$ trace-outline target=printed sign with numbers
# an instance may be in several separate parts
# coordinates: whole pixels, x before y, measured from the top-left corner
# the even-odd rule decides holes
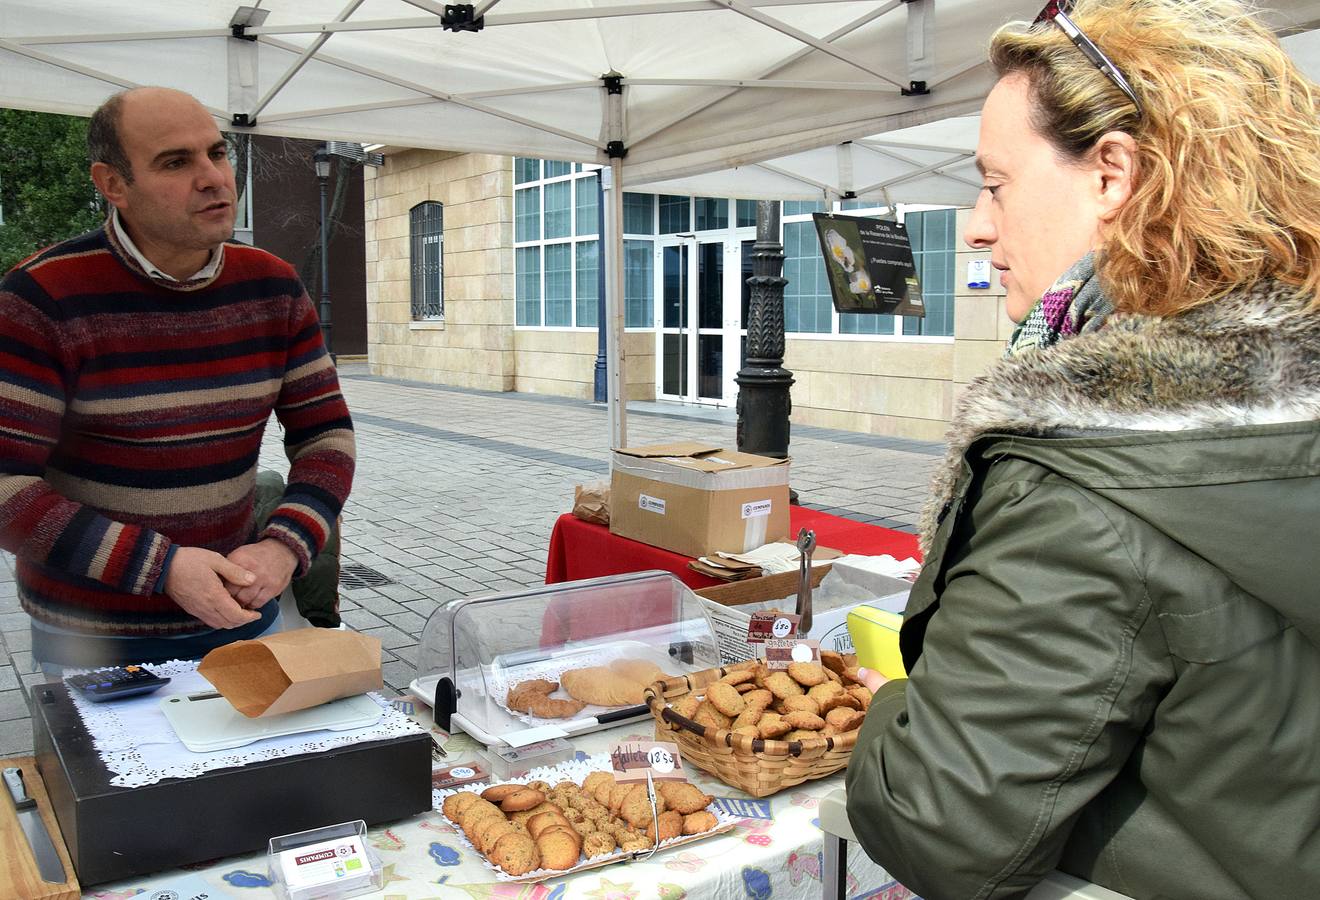
[[[637,781],[646,782],[648,771],[654,781],[687,781],[678,747],[675,743],[644,741],[626,741],[610,745],[609,754],[616,781],[623,783]]]
[[[784,639],[792,637],[797,634],[800,617],[795,614],[778,612],[772,610],[752,614],[748,627],[747,643],[752,644],[763,643],[771,639]]]
[[[765,642],[765,654],[766,664],[769,669],[786,669],[793,662],[820,662],[819,642],[811,639],[771,639]]]

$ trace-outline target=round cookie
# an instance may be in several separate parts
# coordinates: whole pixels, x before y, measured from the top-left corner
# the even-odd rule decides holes
[[[505,799],[511,795],[525,789],[525,785],[514,783],[506,783],[492,786],[481,792],[481,798],[487,801],[498,805]]]
[[[577,864],[580,851],[579,843],[574,837],[560,830],[547,830],[536,839],[536,848],[540,856],[541,863],[544,868],[560,870],[571,868]]]
[[[528,833],[534,838],[539,837],[540,833],[547,828],[557,824],[562,824],[571,828],[571,823],[558,812],[545,812],[533,817],[526,822]]]
[[[506,834],[517,832],[516,827],[509,821],[493,817],[489,817],[481,821],[474,829],[474,838],[472,842],[482,854],[488,854],[498,839]]]
[[[525,787],[505,797],[499,804],[500,808],[505,812],[518,812],[534,808],[547,802],[545,794],[539,790]]]
[[[535,870],[542,866],[537,846],[530,836],[516,832],[505,835],[498,840],[487,857],[495,865],[502,869],[508,874],[516,877]]]
[[[442,805],[442,813],[452,821],[456,821],[461,812],[474,802],[481,798],[475,793],[468,790],[447,796]]]

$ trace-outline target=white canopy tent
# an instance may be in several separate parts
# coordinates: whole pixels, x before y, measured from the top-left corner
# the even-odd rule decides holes
[[[863,187],[899,177],[882,166],[905,154],[918,169],[936,163],[928,144],[885,149],[873,174],[867,137],[977,111],[992,79],[982,53],[989,34],[1006,20],[1031,17],[1042,0],[479,0],[467,7],[428,0],[259,0],[248,6],[222,0],[3,0],[0,4],[0,105],[86,115],[115,90],[142,84],[166,84],[196,95],[229,131],[540,157],[607,164],[613,177],[606,209],[611,435],[617,446],[625,441],[622,359],[621,187],[663,183],[769,160],[829,147],[823,157],[850,155],[851,178]],[[1272,25],[1304,31],[1320,19],[1320,0],[1272,0]],[[964,175],[935,168],[923,174],[957,185]],[[717,194],[735,193],[726,181]],[[851,151],[832,148],[850,140]]]

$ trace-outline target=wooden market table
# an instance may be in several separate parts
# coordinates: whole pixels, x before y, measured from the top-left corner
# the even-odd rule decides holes
[[[583,521],[569,513],[560,516],[551,533],[545,583],[551,584],[652,569],[668,570],[694,590],[725,583],[688,569],[691,558],[610,533],[608,527]],[[850,553],[870,555],[890,554],[900,559],[909,557],[920,559],[917,535],[860,522],[795,505],[790,507],[790,535],[796,535],[803,526],[815,531],[818,545]]]

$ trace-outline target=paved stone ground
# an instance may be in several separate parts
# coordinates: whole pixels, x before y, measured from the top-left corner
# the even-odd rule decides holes
[[[571,508],[574,485],[608,475],[609,426],[605,409],[585,402],[523,394],[478,392],[375,378],[359,362],[341,368],[341,380],[356,422],[359,461],[355,485],[344,516],[343,564],[369,567],[394,583],[341,587],[342,616],[351,627],[380,637],[384,650],[383,678],[391,689],[402,691],[414,677],[418,639],[435,602],[461,596],[510,590],[543,582],[550,533],[556,517]],[[925,496],[930,470],[942,452],[942,445],[798,426],[792,431],[792,483],[804,505],[911,532]],[[25,689],[43,680],[31,657],[28,618],[17,603],[12,556],[0,552],[0,758],[31,753],[32,740]],[[687,439],[734,444],[734,423],[730,412],[657,404],[629,404],[628,443],[641,444]],[[278,425],[272,422],[263,451],[263,466],[287,472]]]

